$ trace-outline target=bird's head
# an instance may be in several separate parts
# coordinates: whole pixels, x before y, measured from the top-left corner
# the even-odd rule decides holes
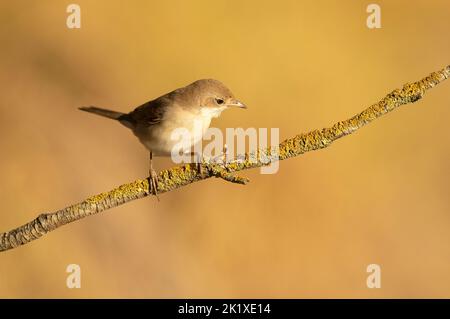
[[[204,79],[194,82],[186,87],[190,92],[196,98],[198,105],[203,113],[211,114],[211,117],[218,117],[224,110],[232,107],[243,108],[247,108],[246,105],[234,97],[233,93],[221,82],[213,79]]]

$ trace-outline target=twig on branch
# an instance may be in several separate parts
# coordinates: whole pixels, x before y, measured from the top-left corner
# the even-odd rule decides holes
[[[196,165],[190,164],[175,167],[160,172],[158,178],[158,194],[165,193],[192,183],[212,177],[219,177],[231,182],[245,184],[248,180],[232,175],[232,173],[247,169],[259,167],[268,165],[277,160],[282,160],[297,156],[307,152],[327,147],[335,140],[352,133],[379,117],[402,105],[414,102],[422,98],[425,92],[446,79],[450,76],[450,65],[439,71],[433,73],[418,82],[404,85],[402,89],[397,89],[393,91],[377,103],[372,105],[360,113],[344,121],[338,122],[331,127],[313,131],[295,136],[280,143],[277,157],[270,148],[258,150],[256,160],[250,160],[250,156],[246,153],[245,160],[234,160],[223,165],[203,163],[200,173]],[[0,234],[0,251],[8,250],[30,242],[61,226],[86,217],[143,197],[150,195],[148,179],[141,179],[118,187],[110,191],[93,196],[81,202],[51,213],[42,214],[32,221],[13,230]]]

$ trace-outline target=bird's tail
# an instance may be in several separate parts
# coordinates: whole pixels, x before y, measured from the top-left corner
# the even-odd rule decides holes
[[[120,117],[124,115],[124,113],[114,111],[106,109],[96,107],[92,106],[88,106],[90,107],[81,107],[79,108],[80,110],[92,113],[105,117],[112,119],[118,120]]]

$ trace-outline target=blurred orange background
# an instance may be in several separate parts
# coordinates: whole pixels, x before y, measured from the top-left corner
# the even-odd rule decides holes
[[[157,1],[77,1],[81,8],[81,29],[66,28],[66,8],[71,1],[19,1],[0,3],[0,134],[0,193],[0,231],[8,231],[36,217],[39,213],[53,211],[148,174],[148,153],[131,134],[120,124],[78,111],[79,106],[96,105],[126,112],[150,99],[201,78],[212,77],[223,81],[250,107],[247,111],[229,110],[212,123],[217,127],[279,127],[282,139],[346,119],[407,82],[415,81],[449,64],[449,1],[376,1],[381,7],[382,29],[367,29],[366,22],[368,1],[233,1],[227,0]],[[332,147],[282,162],[276,175],[259,175],[259,169],[241,173],[252,180],[246,187],[215,179],[197,183],[155,198],[144,198],[63,227],[23,247],[0,253],[0,298],[50,298],[107,297],[172,298],[252,297],[263,298],[356,297],[450,297],[450,162],[449,95],[450,83],[442,83],[415,104],[402,107],[351,136],[337,141]],[[82,289],[66,288],[67,264],[79,264],[82,272]],[[381,265],[381,289],[368,289],[366,267],[373,263]],[[156,159],[156,169],[172,167],[169,159]]]

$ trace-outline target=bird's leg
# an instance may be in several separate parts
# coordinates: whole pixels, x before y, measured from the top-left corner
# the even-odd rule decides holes
[[[205,161],[202,155],[202,154],[194,152],[191,154],[194,155],[196,158],[197,171],[198,171],[200,175],[203,175],[203,165],[202,165]]]
[[[203,175],[203,164],[208,164],[210,163],[208,157],[206,160],[201,153],[193,152],[188,151],[188,152],[184,153],[187,155],[194,156],[194,161],[197,172],[201,175]],[[191,159],[192,161],[192,158]]]
[[[225,166],[226,162],[227,149],[227,145],[224,145],[224,147],[221,153],[211,158],[203,156],[202,154],[194,152],[191,152],[191,155],[194,155],[196,159],[196,163],[197,169],[200,175],[203,175],[203,164],[208,164],[206,165],[213,164],[218,164],[224,166]],[[220,163],[216,160],[221,159]]]
[[[159,201],[158,192],[157,194],[158,182],[158,175],[154,169],[153,170],[152,161],[152,151],[150,151],[150,160],[149,177],[149,181],[150,191],[152,194],[153,192]]]
[[[210,160],[213,162],[217,162],[217,159],[221,158],[222,160],[221,162],[224,166],[226,163],[227,150],[227,146],[225,143],[223,149],[221,153],[215,156]]]
[[[249,180],[238,176],[234,176],[227,168],[226,164],[227,164],[226,160],[227,152],[227,146],[225,145],[221,154],[215,156],[211,158],[203,156],[200,154],[195,152],[191,152],[190,154],[196,156],[196,161],[197,171],[199,175],[203,176],[204,170],[205,165],[210,176],[218,177],[230,182],[242,184],[246,184]],[[221,161],[216,161],[221,157]]]

